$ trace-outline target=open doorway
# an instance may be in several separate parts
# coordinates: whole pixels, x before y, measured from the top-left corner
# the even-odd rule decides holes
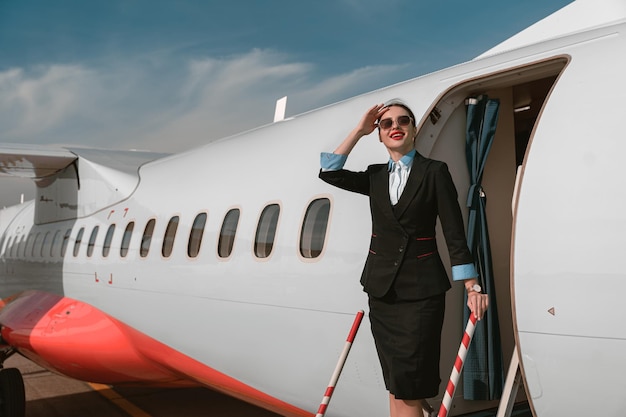
[[[540,112],[549,93],[556,81],[558,75],[554,75],[512,86],[513,102],[516,161],[516,166],[522,165],[530,137]]]
[[[512,202],[518,169],[523,163],[534,130],[543,108],[568,61],[567,57],[561,57],[545,60],[521,67],[512,68],[482,77],[469,79],[455,86],[445,93],[433,107],[431,113],[422,122],[416,144],[417,149],[422,155],[446,162],[456,185],[462,210],[466,213],[467,192],[470,185],[465,150],[466,109],[464,103],[467,98],[485,95],[500,102],[499,117],[495,137],[486,164],[482,184],[487,200],[487,220],[489,229],[502,349],[505,374],[515,345],[510,291],[511,245],[513,218]],[[455,344],[462,329],[458,313],[463,307],[463,286],[455,286],[448,294],[446,321],[444,327],[443,344]],[[456,350],[442,353],[442,363],[444,367],[453,361]],[[464,409],[471,410],[472,404],[460,405]],[[446,247],[440,247],[440,253],[446,253]],[[442,376],[450,371],[442,368]],[[475,406],[484,408],[484,404]]]

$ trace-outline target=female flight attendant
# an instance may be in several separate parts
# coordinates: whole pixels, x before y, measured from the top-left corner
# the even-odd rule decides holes
[[[456,190],[445,163],[425,158],[415,151],[415,142],[417,134],[415,118],[408,106],[397,99],[369,108],[358,124],[333,153],[322,153],[320,178],[326,182],[343,189],[369,196],[372,224],[370,248],[360,281],[369,298],[371,327],[389,396],[391,417],[411,417],[422,416],[421,400],[437,395],[440,383],[439,364],[441,337],[445,306],[445,293],[451,286],[438,252],[435,237],[436,219],[440,219],[451,261],[453,280],[463,280],[468,293],[468,307],[481,319],[488,305],[487,296],[481,293],[471,255],[467,247],[464,224],[458,203]],[[387,163],[370,165],[364,172],[354,172],[342,169],[347,156],[361,138],[373,132],[377,127],[380,142],[385,145],[390,157]]]

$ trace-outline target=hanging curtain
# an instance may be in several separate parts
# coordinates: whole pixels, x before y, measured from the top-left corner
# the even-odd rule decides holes
[[[471,184],[468,192],[467,205],[469,209],[467,238],[469,247],[474,257],[479,277],[479,281],[484,293],[489,294],[489,308],[475,331],[466,359],[463,372],[464,390],[464,398],[468,400],[497,400],[502,394],[504,375],[495,288],[486,215],[486,196],[481,184],[485,164],[494,138],[498,117],[499,101],[485,96],[467,99],[466,154]],[[469,317],[469,308],[464,308],[465,323]],[[463,303],[467,304],[467,295]]]

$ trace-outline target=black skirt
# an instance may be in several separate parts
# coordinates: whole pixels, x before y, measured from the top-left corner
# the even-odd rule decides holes
[[[386,388],[398,399],[415,400],[435,397],[438,393],[440,382],[439,366],[441,345],[441,334],[445,311],[445,293],[430,298],[413,301],[398,300],[393,290],[383,298],[369,297],[370,317],[371,327],[383,373]]]

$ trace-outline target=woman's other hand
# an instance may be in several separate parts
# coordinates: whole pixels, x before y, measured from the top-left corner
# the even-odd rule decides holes
[[[476,316],[478,320],[481,320],[485,313],[488,307],[489,302],[487,294],[483,294],[475,291],[468,292],[467,301],[467,305],[471,312]]]

